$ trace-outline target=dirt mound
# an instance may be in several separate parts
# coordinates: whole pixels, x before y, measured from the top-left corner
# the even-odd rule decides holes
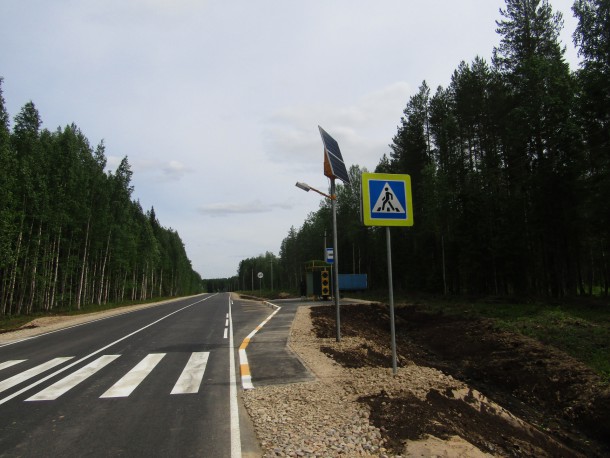
[[[500,453],[507,456],[574,456],[573,452],[535,429],[511,416],[500,414],[486,399],[479,403],[472,394],[463,398],[454,396],[452,390],[442,393],[433,389],[427,395],[424,401],[413,395],[409,395],[393,398],[382,393],[378,396],[360,399],[371,407],[373,423],[384,431],[394,430],[395,434],[390,437],[389,445],[396,450],[402,449],[404,439],[417,440],[429,435],[445,440],[457,436],[476,446],[479,450],[492,454]]]
[[[411,360],[420,365],[434,367],[464,382],[538,429],[532,431],[485,408],[473,409],[467,397],[460,399],[450,393],[430,392],[425,401],[407,395],[390,397],[383,393],[361,400],[372,407],[372,421],[379,427],[383,427],[389,441],[397,447],[406,440],[432,436],[443,438],[459,435],[486,452],[512,456],[606,456],[610,451],[610,394],[600,377],[586,366],[562,352],[520,335],[498,330],[490,320],[427,313],[415,306],[396,310],[397,346],[399,365]],[[389,349],[389,321],[387,309],[376,305],[353,305],[342,309],[342,335],[363,337],[378,344],[386,342]],[[327,347],[322,350],[345,367],[390,366],[389,350],[382,353],[364,344],[349,351]],[[312,308],[313,329],[319,337],[334,337],[334,307]]]

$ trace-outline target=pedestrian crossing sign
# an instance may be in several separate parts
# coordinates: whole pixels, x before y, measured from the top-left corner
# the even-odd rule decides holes
[[[367,226],[413,226],[411,183],[410,176],[406,174],[363,173],[361,179],[361,209],[363,223]]]

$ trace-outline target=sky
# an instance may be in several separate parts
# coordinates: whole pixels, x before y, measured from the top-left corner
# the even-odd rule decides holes
[[[75,122],[94,147],[104,140],[109,170],[114,170],[126,155],[133,171],[134,198],[147,210],[153,207],[162,226],[178,230],[194,269],[204,278],[222,278],[236,275],[240,260],[270,252],[279,255],[280,245],[292,225],[297,230],[311,212],[318,210],[321,196],[295,188],[297,180],[327,192],[330,181],[323,175],[323,149],[318,124],[337,140],[347,167],[355,164],[372,172],[383,154],[388,154],[405,106],[425,79],[432,90],[449,84],[453,72],[462,60],[471,63],[477,55],[489,61],[500,39],[495,30],[504,0],[275,0],[1,0],[0,5],[0,67],[5,101],[11,120],[29,100],[35,103],[45,127],[52,131]],[[571,40],[576,23],[571,11],[572,0],[550,0],[553,9],[563,13],[565,25],[562,39],[571,68],[575,71],[579,62]]]

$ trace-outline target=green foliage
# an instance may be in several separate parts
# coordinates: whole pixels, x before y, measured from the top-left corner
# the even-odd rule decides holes
[[[16,117],[13,131],[9,131],[8,118],[0,92],[0,190],[4,200],[0,211],[0,316],[5,317],[62,311],[79,310],[91,304],[98,306],[126,301],[145,300],[155,297],[184,295],[202,291],[202,280],[191,266],[177,231],[161,227],[152,210],[146,215],[138,202],[132,202],[131,169],[127,158],[123,159],[115,172],[107,173],[104,142],[93,149],[84,135],[74,124],[52,132],[40,128],[42,123],[33,102],[28,102]]]
[[[382,155],[375,172],[411,174],[415,225],[411,228],[392,228],[394,285],[396,290],[461,295],[529,296],[558,297],[599,294],[607,297],[610,287],[610,267],[608,263],[610,239],[610,33],[610,2],[606,0],[576,0],[573,11],[580,22],[574,37],[584,59],[580,71],[571,74],[559,38],[564,21],[547,0],[507,0],[496,27],[500,38],[490,63],[480,57],[460,64],[453,74],[449,86],[431,91],[425,81],[408,101],[388,153]],[[370,288],[379,289],[387,284],[384,230],[359,225],[359,166],[351,167],[352,185],[337,185],[339,262],[341,273],[368,273]],[[318,211],[309,215],[300,228],[291,228],[280,249],[281,285],[292,288],[298,286],[306,260],[321,259],[323,233],[333,236],[329,201],[323,200]]]
[[[280,261],[272,252],[267,252],[263,255],[260,255],[254,258],[248,258],[240,262],[237,277],[231,278],[231,290],[251,291],[265,289],[272,289],[279,288],[281,283],[280,279],[283,275],[283,267],[280,263]],[[264,274],[262,279],[257,278],[259,273]]]

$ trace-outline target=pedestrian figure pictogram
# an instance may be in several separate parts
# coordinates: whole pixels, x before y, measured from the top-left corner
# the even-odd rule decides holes
[[[365,225],[373,226],[377,225],[386,226],[411,226],[413,222],[410,183],[409,175],[363,173],[361,179],[362,203],[362,218]]]
[[[389,186],[385,186],[385,194],[382,200],[382,206],[377,208],[376,212],[383,211],[391,211],[400,212],[400,210],[396,208],[392,205],[391,201],[395,199],[391,191],[389,190]],[[388,208],[387,210],[385,209],[386,205],[387,203]]]
[[[372,209],[373,213],[382,213],[386,218],[388,214],[405,214],[405,210],[400,201],[398,195],[388,181],[379,181],[376,187],[374,184],[373,188],[379,193]],[[373,193],[370,197],[374,198],[375,194]],[[396,186],[395,182],[393,186]]]

